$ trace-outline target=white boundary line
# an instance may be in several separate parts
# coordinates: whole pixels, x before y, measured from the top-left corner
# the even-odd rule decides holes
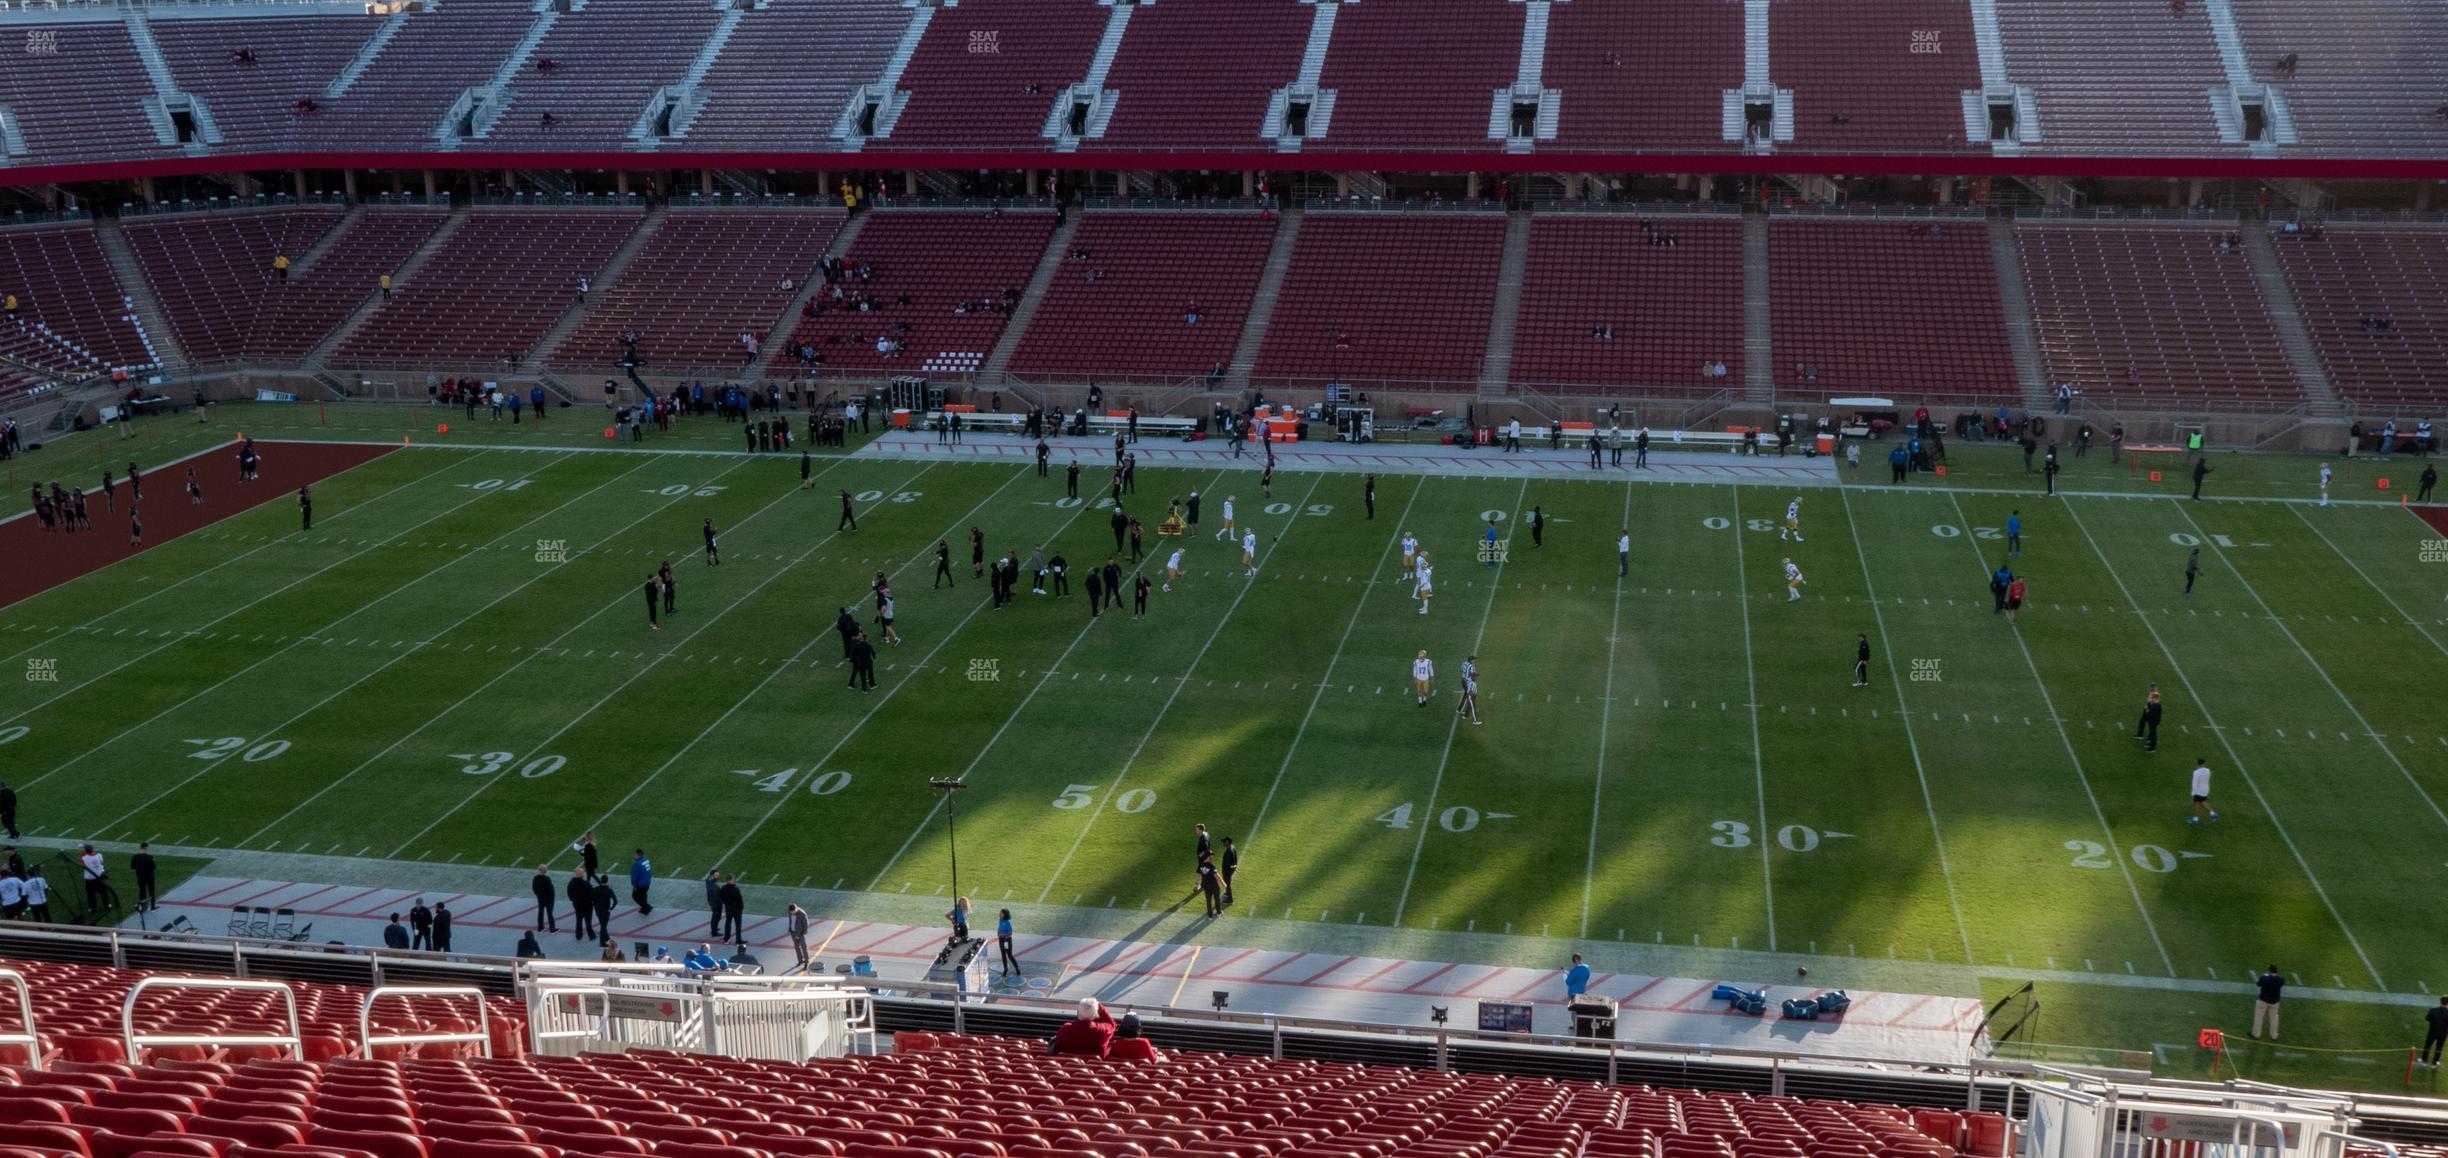
[[[1357,601],[1309,705],[1254,819],[1247,829],[1247,843],[1254,844],[1264,820],[1305,735],[1306,730],[1331,683],[1336,666],[1359,621],[1369,596],[1380,582],[1376,577],[1392,556],[1416,499],[1428,484],[1422,481],[1413,486],[1410,498],[1393,522],[1398,534],[1389,539]]]
[[[1051,682],[1053,674],[1062,670],[1062,664],[1100,621],[1102,616],[1093,616],[1079,630],[1073,639],[1041,673],[1041,678],[1033,685],[956,778],[965,783],[981,765],[1042,689]],[[946,796],[940,795],[896,852],[884,862],[866,890],[871,892],[880,888],[885,877],[931,827],[935,817],[943,811]],[[1207,494],[1223,476],[1220,472],[1200,494]],[[1081,510],[1092,509],[1099,500],[1088,500]]]
[[[1760,853],[1769,951],[1777,951],[1777,934],[1774,914],[1773,877],[1768,846],[1771,834],[1767,813],[1764,760],[1760,736],[1756,665],[1747,591],[1747,562],[1743,541],[1746,525],[1740,507],[1740,489],[1733,489],[1734,511],[1728,530],[1733,534],[1737,559],[1737,603],[1743,630],[1747,704],[1758,807],[1757,843]]]
[[[755,686],[738,696],[727,709],[601,816],[589,830],[603,828],[617,813],[685,755],[712,734],[742,706],[786,672],[797,667],[817,642],[828,638],[820,632]],[[713,863],[714,868],[728,863],[767,822],[796,795],[799,783],[819,777],[839,750],[873,718],[876,712],[910,681],[906,678],[891,684],[884,696],[875,698],[819,759],[807,766],[805,775],[784,786],[771,808]],[[947,541],[1005,491],[1026,475],[1020,471],[952,522],[938,541]],[[937,654],[974,619],[982,605],[974,602],[966,615],[948,631],[912,667],[912,678],[926,669]],[[923,563],[934,551],[934,545],[927,544],[892,573]],[[1088,507],[1083,502],[1052,535],[1058,535]]]
[[[2383,755],[2444,826],[2448,826],[2448,814],[2420,783],[2389,745],[2385,736],[2375,731],[2359,709],[2255,589],[2223,547],[2180,503],[2168,500],[2186,522],[2236,578],[2264,615],[2298,651],[2322,682],[2340,701],[2365,735],[2373,741]]]
[[[2119,844],[2061,717],[2056,708],[2027,641],[2016,625],[2009,624],[2010,632],[2032,676],[2046,712],[2060,738],[2068,759],[2145,926],[2171,977],[2178,975],[2170,953],[2160,935],[2140,893],[2125,851]],[[1964,528],[1963,540],[1978,562],[1986,565],[1970,522],[1959,501],[1950,495],[1949,501],[1954,510],[1957,524]]]
[[[1051,874],[1037,902],[1044,903],[1109,803],[1119,792],[1123,782],[1213,644],[1221,636],[1247,595],[1257,585],[1254,577],[1245,580],[1206,641],[1193,657],[1142,735],[1081,827],[1071,847]],[[1302,498],[1294,501],[1285,526],[1268,544],[1268,556],[1272,555],[1283,537],[1301,525],[1302,514],[1324,475],[1314,475]]]
[[[272,650],[259,659],[182,698],[158,712],[25,782],[28,788],[163,719],[280,656],[297,645],[293,643]],[[198,634],[198,628],[172,634],[166,641],[76,686],[51,697],[2,723],[20,719]],[[209,628],[356,557],[354,553],[332,561],[202,625]],[[464,559],[465,555],[446,561],[315,629],[310,635],[328,630],[390,596]],[[477,491],[451,507],[445,508],[375,544],[375,548],[402,537],[427,524],[455,513],[491,492]]]
[[[129,609],[176,589],[190,581],[289,541],[295,536],[283,535],[270,541],[189,573],[169,583],[112,607],[109,611],[68,630],[72,631],[97,625],[121,616]],[[326,521],[340,519],[363,510],[367,504],[414,485],[450,467],[446,464],[428,473],[403,481],[390,489],[363,502],[333,512]],[[228,447],[226,443],[168,462],[155,470],[171,468]],[[199,531],[245,515],[279,500],[275,498],[243,511],[231,513],[204,525]],[[2,613],[21,604],[69,585],[65,582],[45,591],[31,594],[0,608]],[[388,456],[378,455],[357,465],[325,477],[325,481],[337,478],[379,461]],[[38,644],[0,658],[1,667],[42,645]],[[325,445],[320,442],[289,441],[273,444],[267,440],[258,445]],[[199,533],[191,533],[162,541],[157,546],[166,546]],[[32,518],[32,511],[0,521],[1,524],[16,518]],[[99,574],[114,563],[87,575]]]
[[[758,595],[844,532],[838,528],[816,539],[807,549],[725,605],[603,695],[592,705],[571,717],[542,740],[523,749],[521,755],[547,750],[555,741],[599,711],[633,683],[658,669],[661,661]],[[486,794],[493,785],[507,781],[507,776],[496,774],[480,782],[473,791],[397,846],[388,856],[395,860],[410,846]],[[907,489],[920,480],[931,467],[924,467],[885,490],[887,494]],[[786,489],[780,498],[755,513],[760,514],[808,487]],[[616,607],[617,601],[582,622],[589,622]],[[806,648],[822,637],[821,633],[812,636]],[[735,529],[749,520],[743,519],[733,525]],[[530,652],[530,659],[543,651]]]
[[[625,592],[601,609],[578,621],[544,644],[530,650],[523,656],[469,691],[448,707],[430,717],[376,753],[335,779],[241,841],[241,847],[262,837],[385,757],[408,741],[475,700],[488,689],[607,612],[634,597],[634,592]],[[735,527],[754,519],[799,491],[793,488],[737,522]],[[712,476],[717,479],[728,477],[739,465]],[[821,478],[833,468],[829,467],[815,476]],[[657,511],[669,510],[672,504],[666,504]]]
[[[0,719],[0,724],[13,723],[63,698],[74,694],[201,632],[203,628],[207,628],[236,616],[369,550],[374,550],[404,537],[419,528],[458,511],[489,492],[478,491],[459,503],[428,516],[378,541],[370,547],[348,553],[221,614],[195,628],[172,632],[163,642],[91,678],[63,690],[5,719]],[[379,497],[385,498],[435,477],[428,475],[401,485]],[[265,547],[292,541],[288,536]]]
[[[1443,777],[1449,764],[1452,748],[1462,717],[1456,712],[1450,716],[1448,732],[1419,824],[1413,852],[1391,924],[1399,929],[1407,906],[1408,895],[1413,886],[1429,829],[1433,824]],[[1491,573],[1488,597],[1470,649],[1470,655],[1481,649],[1496,597],[1501,587],[1501,580],[1505,563],[1500,560]],[[1517,490],[1516,499],[1507,518],[1509,524],[1518,526],[1519,509],[1526,497],[1528,480],[1524,479]]]
[[[534,575],[478,607],[472,609],[458,619],[280,723],[252,738],[256,742],[275,738],[301,720],[392,667],[422,653],[429,643],[554,573],[567,564],[568,560],[537,571]],[[226,764],[234,751],[205,762],[204,766],[98,829],[104,831],[122,824]],[[622,480],[650,464],[641,462],[494,537],[493,542],[505,540]],[[423,582],[456,564],[484,556],[471,552],[402,585],[343,617],[343,621]],[[583,555],[593,552],[656,513],[650,510],[576,554]],[[277,655],[305,644],[305,638],[276,651]],[[186,707],[205,693],[199,693],[177,706]]]
[[[1947,889],[1950,905],[1957,923],[1967,964],[1977,964],[1945,845],[1942,829],[1912,720],[1912,710],[1907,701],[1903,680],[1897,677],[1893,664],[1887,666],[1896,697],[1897,715],[1901,721],[1933,836],[1933,843]],[[1854,514],[1847,497],[1840,491],[1840,503],[1844,507],[1848,525],[1848,537],[1855,547],[1864,582],[1864,591],[1873,613],[1874,623],[1883,641],[1887,638],[1883,612]],[[1767,833],[1763,828],[1761,844],[1765,848]]]
[[[1603,783],[1607,772],[1606,757],[1611,720],[1612,686],[1616,657],[1620,649],[1622,595],[1628,578],[1620,573],[1615,586],[1605,674],[1602,686],[1602,705],[1592,799],[1592,811],[1579,935],[1585,940],[1589,935],[1589,921],[1594,891],[1595,861],[1602,814]],[[1628,529],[1631,515],[1631,490],[1627,485],[1621,526]]]
[[[2380,990],[2387,991],[2387,984],[2357,939],[2253,777],[2224,730],[2217,725],[2206,700],[2200,695],[2150,618],[2149,612],[2135,599],[2117,569],[2089,531],[2073,503],[2064,507],[2071,522],[2075,525],[2163,656],[2222,748],[2256,800],[2270,819],[2271,825],[2306,876],[2307,881]]]

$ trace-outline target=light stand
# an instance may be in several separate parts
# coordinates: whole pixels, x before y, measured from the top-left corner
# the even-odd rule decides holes
[[[928,783],[931,789],[941,794],[947,811],[947,832],[950,851],[951,879],[951,890],[955,905],[961,895],[958,882],[957,843],[957,818],[956,793],[966,787],[965,781],[958,779],[931,779]]]

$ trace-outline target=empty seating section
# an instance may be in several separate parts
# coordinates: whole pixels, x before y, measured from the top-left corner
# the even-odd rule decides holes
[[[127,240],[168,323],[189,358],[201,364],[260,352],[257,339],[278,328],[277,299],[292,290],[305,291],[303,276],[279,280],[272,265],[281,254],[296,260],[341,219],[341,210],[328,206],[261,212],[209,212],[130,221],[124,226]]]
[[[712,367],[741,364],[745,357],[737,336],[745,330],[763,341],[794,298],[797,286],[815,274],[817,263],[842,221],[840,213],[826,211],[758,212],[726,210],[674,210],[617,278],[592,300],[583,323],[548,357],[551,365],[602,368],[616,364],[622,352],[621,334],[633,330],[641,334],[640,354],[650,365],[669,371],[679,367]]]
[[[560,17],[509,85],[511,96],[507,111],[479,143],[491,147],[531,149],[609,148],[622,142],[657,89],[681,79],[720,16],[711,4],[698,0],[617,0],[588,6]],[[550,126],[541,123],[546,113],[554,120]]]
[[[1975,394],[2018,395],[2020,388],[2008,340],[1987,228],[1982,221],[1910,222],[1787,219],[1770,223],[1771,318],[1776,386],[1782,396],[1892,394],[1900,398]]]
[[[300,137],[317,149],[430,148],[445,115],[468,86],[488,84],[536,19],[531,0],[455,0],[401,17],[404,24],[345,93],[300,118]]]
[[[1981,86],[1969,4],[1964,0],[1815,0],[1770,6],[1770,70],[1776,86],[1793,91],[1794,147],[1823,151],[1896,152],[1940,152],[1966,148],[1962,93]]]
[[[911,94],[888,142],[893,146],[1043,148],[1047,118],[1064,89],[1085,77],[1111,10],[1093,0],[967,0],[957,7],[939,7],[902,77],[900,87]]]
[[[2036,331],[2049,376],[2090,393],[2142,399],[2236,400],[2248,403],[2292,405],[2302,397],[2243,252],[2220,253],[2220,228],[2107,224],[2018,226]]]
[[[1075,233],[1070,246],[1087,257],[1064,260],[1013,359],[1012,368],[1022,374],[1197,376],[1231,360],[1273,241],[1276,221],[1251,214],[1158,215],[1133,213],[1090,213]],[[1199,310],[1196,325],[1186,321],[1192,304]]]
[[[1296,80],[1315,7],[1292,0],[1174,0],[1137,9],[1105,83],[1119,95],[1104,137],[1082,146],[1251,148],[1259,145],[1272,92]]]
[[[2009,80],[2035,89],[2041,146],[2056,153],[2095,150],[2122,152],[2156,148],[2186,150],[2214,147],[2220,143],[2209,92],[2227,84],[2209,19],[2209,4],[2172,5],[2165,0],[1997,0],[1996,7]]]
[[[1008,315],[981,307],[954,313],[964,303],[986,303],[1025,288],[1054,227],[1052,213],[979,214],[932,211],[883,212],[864,223],[845,260],[870,266],[871,280],[844,283],[842,301],[820,294],[824,312],[796,325],[791,342],[813,344],[831,369],[956,373],[974,371],[1001,334]],[[890,338],[904,346],[898,356],[878,353],[877,339]],[[848,305],[850,298],[871,295],[875,308],[864,312]]]
[[[2305,324],[2340,396],[2380,414],[2387,406],[2431,407],[2448,401],[2448,251],[2448,230],[2425,228],[2330,226],[2321,237],[2272,231],[2272,237]]]
[[[0,1079],[0,1124],[64,1120],[28,1101],[54,1102],[61,1108],[149,1105],[117,1094],[176,1093],[196,1100],[184,1109],[160,1102],[180,1118],[227,1119],[253,1115],[216,1112],[204,1104],[213,1092],[149,1090],[147,1080],[220,1085],[234,1072],[230,1063],[277,1056],[278,1046],[235,1046],[218,1063],[207,1060],[208,1047],[189,1045],[150,1047],[144,1057],[127,1058],[122,1041],[124,1000],[137,981],[146,977],[185,976],[171,972],[12,959],[6,964],[27,978],[43,1048],[53,1061],[50,1075],[17,1069],[12,1080]],[[279,995],[265,990],[152,990],[138,1000],[136,1026],[139,1033],[190,1035],[264,1035],[286,1031],[286,1007]],[[338,984],[287,982],[296,999],[299,1028],[307,1055],[329,1057],[354,1048],[365,989]],[[448,997],[378,1003],[373,1020],[376,1033],[473,1033],[477,1013],[468,999]],[[497,1053],[523,1039],[523,1011],[515,1000],[487,998]],[[434,1057],[460,1057],[470,1052],[469,1042],[382,1049],[387,1054],[414,1048]],[[13,1000],[0,1007],[0,1026],[13,1033],[23,1029]],[[166,1070],[134,1071],[128,1064],[186,1067],[180,1077]],[[0,1048],[0,1060],[22,1061],[22,1047]],[[274,1063],[289,1074],[311,1072],[299,1062]],[[185,1126],[203,1133],[201,1121],[187,1121]],[[118,1129],[98,1119],[92,1125]]]
[[[1701,387],[1700,366],[1722,360],[1730,370],[1725,383],[1740,383],[1743,363],[1743,228],[1739,218],[1659,217],[1646,224],[1677,242],[1671,248],[1652,244],[1641,220],[1629,217],[1556,215],[1539,218],[1532,228],[1510,374],[1516,382],[1558,388],[1666,388],[1689,394]],[[1601,326],[1612,326],[1612,340],[1594,333]]]
[[[1744,71],[1744,12],[1741,4],[1701,4],[1654,7],[1574,2],[1551,5],[1541,84],[1561,92],[1556,145],[1571,150],[1724,149],[1721,92],[1742,87]]]
[[[393,273],[432,236],[447,218],[439,209],[378,209],[359,216],[307,269],[294,274],[271,298],[264,325],[258,327],[249,345],[250,353],[270,357],[301,357],[379,290],[380,277]]]
[[[2448,26],[2437,3],[2426,0],[2340,0],[2309,6],[2266,0],[2232,0],[2235,15],[2254,79],[2281,88],[2302,144],[2326,149],[2437,155],[2448,146],[2448,121],[2433,114],[2448,101]],[[2276,62],[2290,54],[2298,58],[2293,76],[2280,75]]]
[[[81,377],[117,369],[150,367],[156,362],[128,311],[124,293],[90,227],[40,228],[0,230],[0,301],[10,294],[20,299],[16,326],[0,322],[0,354],[53,374]]]
[[[7,25],[7,67],[0,69],[0,107],[5,107],[25,142],[27,163],[118,160],[164,153],[145,107],[154,95],[126,26],[115,18],[102,22],[51,22]]]
[[[599,210],[506,210],[472,215],[340,349],[341,358],[358,360],[449,359],[492,361],[523,356],[575,300],[576,279],[596,274],[641,220],[638,212]]]
[[[1413,0],[1407,3],[1346,5],[1339,13],[1318,87],[1336,93],[1324,144],[1332,148],[1500,148],[1489,136],[1494,91],[1509,88],[1517,75],[1524,30],[1524,5],[1498,0]]]
[[[1256,371],[1267,378],[1342,381],[1431,380],[1452,386],[1476,381],[1481,369],[1504,243],[1505,219],[1494,215],[1398,215],[1318,213],[1307,218],[1295,247]]]
[[[896,0],[773,0],[768,7],[750,12],[735,30],[699,87],[704,104],[684,133],[688,147],[830,148],[834,126],[856,88],[878,79],[914,11]]]
[[[180,91],[200,99],[222,137],[220,148],[277,151],[292,148],[299,120],[298,100],[321,98],[328,83],[343,70],[380,26],[380,19],[355,12],[309,16],[281,16],[244,19],[154,17],[149,25]],[[235,59],[242,50],[252,59]]]

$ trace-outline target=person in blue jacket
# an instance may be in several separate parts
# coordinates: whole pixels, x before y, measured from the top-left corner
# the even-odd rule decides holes
[[[636,852],[629,873],[633,904],[641,917],[650,915],[653,909],[650,899],[650,891],[653,878],[652,864],[641,847]]]

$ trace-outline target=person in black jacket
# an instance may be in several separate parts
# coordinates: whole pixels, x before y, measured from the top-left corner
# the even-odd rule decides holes
[[[557,933],[557,918],[555,912],[556,888],[546,865],[539,864],[536,873],[531,880],[531,888],[536,900],[536,930]]]
[[[129,865],[136,881],[138,893],[137,904],[140,911],[158,909],[158,897],[156,888],[157,870],[155,859],[149,850],[149,842],[140,843],[137,852],[130,857]]]
[[[841,637],[845,659],[851,659],[854,649],[854,641],[860,630],[856,619],[849,608],[843,606],[840,610],[834,627]]]
[[[876,685],[874,670],[875,649],[862,631],[852,637],[849,657],[852,667],[849,687],[870,692]]]
[[[578,850],[581,856],[584,873],[590,878],[599,875],[599,852],[595,834],[589,830],[580,840]]]
[[[594,879],[593,890],[596,930],[600,944],[611,945],[609,924],[616,901],[615,891],[607,876],[599,875]]]
[[[382,930],[385,947],[395,950],[404,950],[410,947],[409,931],[401,924],[401,914],[395,912],[390,915],[390,923]]]
[[[2425,1012],[2426,1034],[2421,1049],[2421,1063],[2431,1068],[2438,1068],[2443,1045],[2448,1045],[2448,997],[2442,997],[2438,1005]]]
[[[1110,556],[1103,568],[1107,606],[1121,607],[1122,573],[1116,558]]]
[[[565,893],[573,913],[575,925],[574,936],[576,940],[583,941],[590,939],[593,935],[594,893],[591,882],[584,871],[575,872],[566,884]]]
[[[741,941],[742,920],[744,913],[744,896],[737,882],[736,874],[726,874],[720,892],[722,923],[727,929],[727,938],[735,942]]]
[[[432,914],[432,926],[431,937],[433,950],[437,952],[450,952],[452,916],[445,902],[437,902]]]
[[[17,839],[20,835],[16,822],[17,804],[17,795],[14,789],[9,787],[4,781],[0,781],[0,828],[5,828],[9,839]]]
[[[411,949],[427,950],[432,948],[432,912],[419,898],[410,910],[409,919],[412,932]]]

